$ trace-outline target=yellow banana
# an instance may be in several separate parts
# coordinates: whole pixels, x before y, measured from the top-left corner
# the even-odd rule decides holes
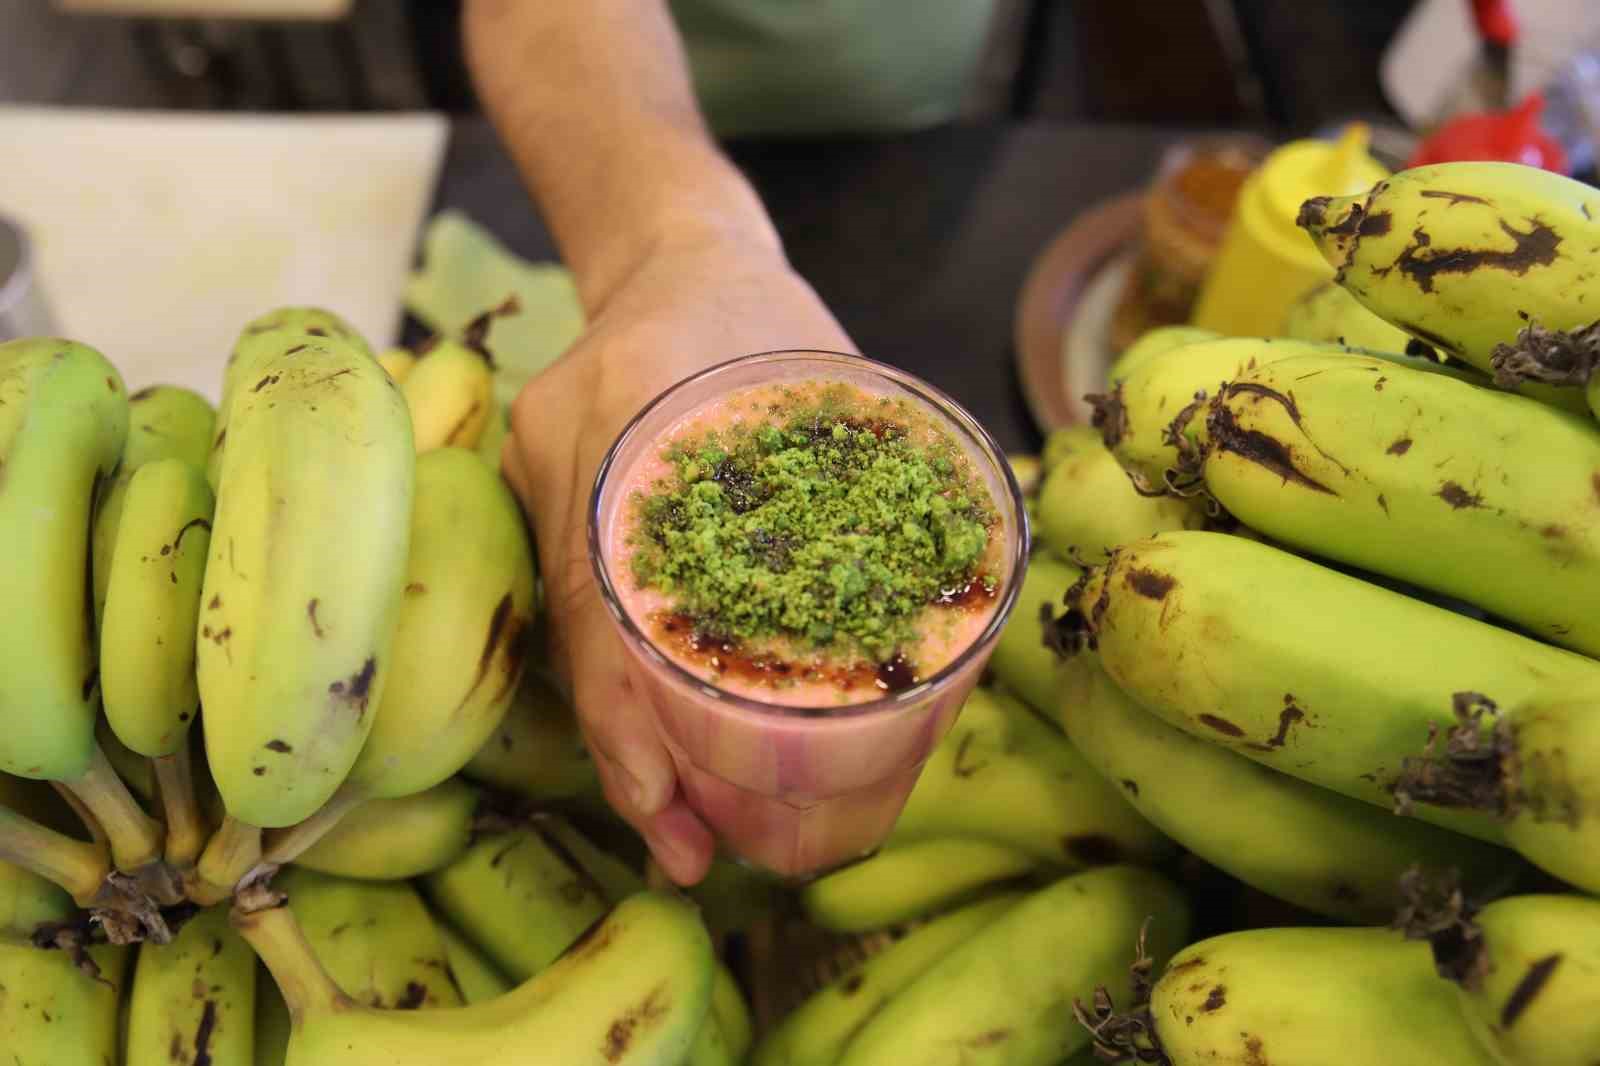
[[[1025,877],[1039,868],[1036,858],[1006,845],[978,838],[951,837],[892,846],[807,883],[799,892],[800,902],[810,921],[821,928],[840,933],[864,932],[919,919],[968,901],[992,886]]]
[[[1194,943],[1174,955],[1150,991],[1148,1008],[1119,1016],[1102,1010],[1094,1020],[1108,1061],[1120,1061],[1138,1051],[1139,1062],[1171,1066],[1283,1064],[1293,1066],[1492,1066],[1467,1030],[1449,985],[1434,974],[1427,948],[1382,928],[1266,928],[1227,933]]]
[[[283,337],[307,334],[314,337],[341,341],[372,358],[374,354],[368,342],[347,322],[334,312],[319,307],[289,306],[274,309],[253,319],[244,326],[231,351],[224,369],[220,400],[216,413],[207,461],[207,476],[214,490],[218,489],[222,459],[225,454],[231,403],[241,384],[252,385],[258,380],[257,363],[281,351]]]
[[[143,806],[152,810],[159,799],[154,767],[151,761],[128,748],[117,736],[103,715],[95,724],[96,740],[114,771]]]
[[[1107,674],[1130,697],[1174,726],[1307,781],[1380,806],[1394,803],[1391,789],[1406,757],[1416,753],[1432,727],[1449,726],[1452,693],[1472,690],[1512,704],[1550,686],[1600,680],[1600,663],[1353,578],[1259,542],[1217,533],[1182,531],[1123,546],[1106,566],[1091,569],[1069,595],[1069,609],[1058,623],[1061,642],[1094,648]],[[1424,819],[1495,843],[1505,839],[1492,816],[1425,805],[1414,812]]]
[[[1586,280],[1600,242],[1600,192],[1584,183],[1531,166],[1497,162],[1455,162],[1406,169],[1380,182],[1364,195],[1309,199],[1300,210],[1299,222],[1337,273],[1337,281],[1368,309],[1426,344],[1485,371],[1497,370],[1496,349],[1513,344],[1530,323],[1548,331],[1580,331],[1598,318],[1586,299]],[[1580,408],[1583,401],[1580,390],[1567,389]]]
[[[339,877],[370,880],[404,880],[437,871],[454,861],[468,848],[481,796],[479,789],[456,777],[425,791],[401,798],[370,800],[349,813],[321,839],[295,859],[296,864]]]
[[[1153,496],[1140,492],[1094,428],[1085,426],[1070,431],[1071,437],[1061,445],[1058,460],[1041,486],[1037,507],[1036,531],[1042,544],[1059,559],[1080,564],[1103,562],[1112,547],[1167,530],[1204,528],[1208,521],[1202,501],[1163,494]]]
[[[1496,1062],[1510,1066],[1590,1066],[1600,1059],[1600,1018],[1593,1009],[1595,988],[1600,979],[1600,900],[1573,894],[1527,894],[1498,899],[1468,913],[1426,915],[1432,922],[1420,934],[1431,942],[1436,970],[1457,984],[1466,1022]]]
[[[744,1063],[754,1041],[754,1025],[749,1006],[738,983],[726,966],[719,961],[714,970],[710,1010],[706,1030],[714,1023],[734,1063]]]
[[[527,668],[502,722],[462,770],[464,776],[540,803],[599,793],[598,776],[570,705],[541,670]]]
[[[403,347],[393,347],[383,351],[376,356],[378,362],[396,384],[401,383],[417,363],[417,357],[410,349]]]
[[[500,973],[478,948],[446,921],[436,918],[436,926],[443,942],[451,976],[460,992],[464,1003],[470,1005],[492,999],[510,990],[513,984]]]
[[[295,1019],[286,1066],[514,1066],[534,1062],[579,1066],[678,1066],[707,1016],[712,984],[712,946],[690,903],[663,895],[642,892],[614,909],[554,965],[507,994],[473,1006],[423,1012],[374,1010],[350,1001],[320,967],[287,909],[279,907],[237,917],[238,926],[273,972]]]
[[[1600,519],[1587,519],[1600,503],[1600,430],[1593,418],[1576,416],[1528,399],[1368,358],[1344,355],[1289,358],[1246,371],[1219,389],[1201,417],[1197,469],[1209,494],[1250,527],[1293,547],[1454,596],[1518,624],[1537,637],[1587,654],[1600,656],[1600,618],[1586,606],[1600,596]]]
[[[1041,463],[1039,455],[1021,453],[1011,453],[1006,455],[1006,460],[1026,500],[1036,495],[1042,475]]]
[[[475,448],[495,408],[493,365],[486,349],[469,341],[439,338],[418,360],[400,384],[414,424],[416,448],[419,454],[439,447]]]
[[[178,1063],[210,1063],[216,1066],[254,1066],[257,962],[253,952],[230,926],[227,907],[211,907],[190,917],[169,944],[141,944],[134,967],[126,1028],[124,1066],[174,1066]]]
[[[1314,287],[1292,305],[1286,315],[1281,331],[1286,338],[1339,344],[1355,348],[1426,355],[1431,351],[1404,331],[1367,309],[1346,289],[1330,278]]]
[[[1390,920],[1400,903],[1400,877],[1414,864],[1433,871],[1459,870],[1475,892],[1499,887],[1524,867],[1512,853],[1372,806],[1283,774],[1167,725],[1132,701],[1086,656],[1065,665],[1060,715],[1070,740],[1107,780],[1118,783],[1131,804],[1160,829],[1196,855],[1246,884],[1312,912],[1353,923],[1379,924]]]
[[[1004,688],[1017,695],[1039,714],[1053,720],[1056,713],[1059,657],[1045,643],[1046,626],[1062,611],[1066,592],[1080,576],[1079,569],[1036,551],[1028,560],[1016,606],[1001,633],[990,659],[989,668]]]
[[[354,809],[371,799],[395,799],[427,790],[453,776],[489,738],[505,715],[523,671],[526,631],[533,613],[534,563],[521,512],[507,484],[468,450],[442,447],[415,460],[415,497],[403,597],[391,647],[387,684],[361,751],[333,798],[306,821],[268,840],[264,856],[271,864],[291,861]]]
[[[957,721],[929,759],[888,840],[889,846],[953,836],[971,836],[1008,846],[1047,866],[1072,868],[1121,861],[1154,862],[1170,854],[1171,844],[1130,806],[1114,786],[1103,780],[1059,732],[1012,698],[980,687],[969,697]]]
[[[1115,359],[1107,371],[1107,385],[1114,386],[1125,378],[1147,360],[1174,349],[1201,342],[1221,339],[1222,335],[1212,330],[1186,325],[1156,326],[1145,331]]]
[[[0,942],[0,982],[7,990],[0,998],[0,1050],[16,1066],[104,1066],[122,1061],[119,1034],[119,1007],[132,948],[101,945],[87,948],[87,955],[99,972],[95,977],[75,963],[71,953]]]
[[[409,547],[415,462],[404,403],[380,367],[356,347],[327,337],[274,335],[276,355],[251,361],[256,380],[240,384],[231,412],[204,585],[196,660],[208,762],[230,818],[202,859],[203,903],[232,888],[241,863],[252,858],[251,829],[296,825],[326,803],[348,774],[369,734],[388,678]]]
[[[520,983],[543,970],[606,911],[608,904],[601,889],[581,867],[568,859],[564,847],[553,845],[536,824],[479,839],[453,864],[422,879],[423,892],[446,919],[482,948],[507,976]]]
[[[474,449],[497,474],[502,468],[502,454],[505,441],[511,435],[508,415],[504,406],[496,400],[492,403],[489,418]]]
[[[66,922],[76,914],[74,902],[70,895],[57,884],[18,865],[0,860],[0,945],[28,943],[40,924]]]
[[[410,1009],[458,1006],[462,999],[450,978],[443,940],[433,919],[415,889],[408,883],[360,881],[338,878],[299,867],[288,867],[274,879],[273,890],[282,892],[319,961],[346,997],[362,1006],[391,1009]]]
[[[889,1002],[944,956],[980,932],[1026,897],[1021,892],[1006,892],[965,905],[900,935],[884,950],[831,981],[782,1018],[758,1043],[751,1058],[751,1066],[834,1066],[849,1039]]]
[[[1073,1001],[1089,998],[1098,985],[1127,990],[1130,950],[1144,927],[1152,956],[1159,963],[1187,940],[1189,910],[1180,892],[1158,874],[1135,867],[1113,866],[1068,876],[1028,896],[946,954],[872,1016],[843,1050],[838,1066],[886,1066],[913,1063],[924,1066],[1050,1066],[1087,1044],[1090,1036],[1073,1019]]]
[[[1095,406],[1093,424],[1141,492],[1161,492],[1174,486],[1184,458],[1190,455],[1199,428],[1192,416],[1222,383],[1232,380],[1251,369],[1294,356],[1360,354],[1409,367],[1477,380],[1478,376],[1437,364],[1429,358],[1390,353],[1360,351],[1329,343],[1277,338],[1230,337],[1184,345],[1146,358],[1102,396],[1090,397]]]

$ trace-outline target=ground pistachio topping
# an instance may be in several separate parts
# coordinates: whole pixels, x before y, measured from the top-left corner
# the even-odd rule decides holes
[[[633,498],[632,572],[640,586],[660,590],[703,636],[732,641],[787,639],[806,647],[885,661],[916,642],[918,615],[931,604],[955,597],[986,577],[980,573],[995,515],[985,490],[975,485],[968,461],[947,437],[912,432],[915,416],[902,401],[864,396],[851,386],[837,385],[812,393],[786,393],[793,403],[769,405],[764,417],[674,443],[664,455],[674,473]]]

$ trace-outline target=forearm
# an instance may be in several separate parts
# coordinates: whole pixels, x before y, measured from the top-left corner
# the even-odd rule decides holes
[[[591,314],[654,250],[680,242],[731,241],[779,254],[778,239],[755,192],[719,150],[699,117],[681,45],[663,0],[465,0],[464,44],[478,94],[539,205]]]

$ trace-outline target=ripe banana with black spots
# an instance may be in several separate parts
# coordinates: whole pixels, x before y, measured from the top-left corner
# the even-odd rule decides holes
[[[535,823],[478,839],[457,861],[421,880],[421,887],[430,901],[454,926],[483,948],[504,974],[520,983],[539,973],[605,913],[609,904],[596,881]]]
[[[1133,866],[1112,866],[1068,876],[1029,895],[937,961],[876,1013],[846,1045],[838,1066],[896,1066],[913,1062],[923,1066],[1052,1066],[1087,1043],[1090,1035],[1073,1019],[1073,1001],[1089,998],[1097,986],[1107,986],[1126,996],[1130,951],[1144,928],[1147,948],[1158,965],[1188,939],[1189,910],[1180,892],[1160,874]]]
[[[1439,974],[1457,983],[1466,1023],[1496,1062],[1508,1066],[1589,1066],[1600,1059],[1600,1017],[1594,1010],[1594,990],[1600,979],[1600,901],[1582,895],[1545,893],[1503,897],[1451,920],[1447,914],[1422,935],[1430,942]]]
[[[286,1066],[501,1066],[543,1062],[574,1066],[679,1066],[707,1016],[711,997],[713,956],[710,941],[691,904],[667,895],[645,892],[619,905],[545,971],[501,997],[467,1007],[420,1012],[374,1010],[349,1001],[318,964],[288,909],[280,907],[237,916],[236,923],[275,975],[295,1019]]]
[[[997,641],[988,667],[1003,688],[1018,696],[1039,714],[1053,721],[1057,710],[1059,656],[1044,643],[1047,626],[1064,608],[1065,593],[1080,576],[1081,571],[1044,553],[1036,552],[1028,559],[1015,607]]]
[[[1368,309],[1427,345],[1489,373],[1497,369],[1496,351],[1514,344],[1527,326],[1563,333],[1581,332],[1599,317],[1585,298],[1600,241],[1600,193],[1585,183],[1532,166],[1488,161],[1447,163],[1406,169],[1376,184],[1365,194],[1307,200],[1297,219],[1335,271],[1337,281]],[[1581,389],[1551,390],[1550,398],[1581,411],[1584,402]]]
[[[347,998],[365,1007],[407,1010],[461,1005],[461,997],[450,977],[444,942],[432,917],[415,888],[406,882],[359,881],[334,877],[300,867],[288,867],[274,879],[273,889],[287,896],[289,906],[322,966]]]
[[[197,638],[197,672],[209,766],[230,817],[200,863],[206,902],[229,890],[259,848],[250,846],[252,828],[285,827],[303,821],[328,801],[355,763],[383,698],[409,553],[415,462],[405,404],[383,370],[359,348],[330,337],[272,333],[274,355],[250,359],[254,381],[240,383],[230,411]]]
[[[1170,854],[1172,844],[1125,802],[1115,786],[1103,780],[1058,731],[1010,696],[980,687],[969,697],[956,723],[929,758],[886,844],[892,846],[955,836],[970,836],[1000,844],[1034,858],[1039,864],[1060,869],[1122,861],[1155,862]]]
[[[1093,649],[1108,676],[1135,701],[1179,729],[1321,786],[1385,807],[1395,803],[1391,790],[1407,757],[1415,755],[1432,728],[1450,726],[1452,693],[1472,690],[1512,704],[1552,687],[1600,682],[1600,663],[1385,589],[1256,541],[1215,533],[1183,530],[1121,547],[1107,565],[1091,569],[1069,595],[1069,609],[1057,623],[1060,646]],[[1417,817],[1493,842],[1505,841],[1494,816],[1418,804]]]
[[[266,862],[288,863],[366,801],[411,796],[436,786],[458,772],[499,727],[519,683],[525,659],[526,633],[534,611],[535,576],[532,550],[519,507],[507,484],[469,451],[452,447],[426,452],[415,460],[415,494],[403,595],[391,645],[387,683],[362,749],[333,797],[306,821],[267,840]]]
[[[1455,868],[1476,893],[1498,888],[1524,867],[1513,853],[1413,819],[1404,818],[1271,769],[1173,727],[1143,709],[1117,687],[1087,655],[1064,665],[1060,717],[1070,740],[1107,780],[1117,783],[1130,803],[1157,827],[1194,854],[1250,886],[1323,916],[1360,924],[1388,922],[1400,904],[1400,878],[1413,864],[1438,873]]]
[[[139,948],[133,971],[124,1043],[123,1066],[174,1066],[181,1063],[209,1063],[215,1066],[254,1066],[257,960],[249,947],[230,926],[227,906],[204,909],[188,919],[169,944],[144,943]]]
[[[1600,618],[1586,606],[1600,597],[1600,516],[1600,435],[1596,421],[1517,396],[1362,356],[1298,356],[1249,369],[1219,388],[1201,413],[1195,469],[1209,494],[1243,523],[1287,545],[1461,599],[1518,624],[1537,637],[1593,656],[1600,655]]]
[[[369,880],[405,880],[434,872],[454,862],[469,846],[482,795],[479,789],[456,777],[427,790],[403,798],[370,800],[349,813],[321,839],[294,860],[296,864],[339,877]]]
[[[1283,928],[1234,931],[1193,943],[1173,956],[1151,988],[1148,1002],[1120,1015],[1103,1008],[1085,1020],[1095,1025],[1107,1061],[1135,1061],[1163,1066],[1213,1066],[1217,1064],[1310,1066],[1492,1066],[1463,1022],[1451,987],[1435,975],[1427,947],[1384,928]],[[1112,993],[1111,1005],[1129,1002]]]
[[[1315,286],[1288,308],[1280,333],[1287,338],[1339,344],[1355,348],[1426,355],[1422,344],[1404,331],[1367,309],[1346,289],[1331,279]]]
[[[968,901],[992,886],[1023,878],[1039,868],[1037,859],[1012,847],[976,837],[951,837],[892,846],[807,883],[799,892],[800,902],[809,920],[818,927],[841,933],[865,932],[923,918]]]
[[[79,967],[71,952],[0,942],[0,983],[7,989],[0,997],[0,1046],[9,1062],[23,1066],[100,1066],[120,1062],[119,1008],[132,952],[132,948],[100,945],[85,949],[92,966]]]
[[[1110,548],[1167,530],[1205,528],[1208,518],[1202,501],[1163,494],[1150,496],[1136,489],[1115,455],[1106,447],[1098,431],[1085,425],[1062,432],[1071,435],[1059,444],[1058,460],[1042,484],[1038,498],[1036,530],[1041,543],[1059,559],[1078,564],[1104,562]]]
[[[415,430],[415,443],[419,454],[441,447],[475,448],[492,416],[495,406],[493,365],[487,349],[470,341],[441,338],[424,352],[401,382],[401,389],[410,410]]]
[[[831,981],[782,1018],[757,1044],[751,1058],[751,1066],[834,1066],[849,1039],[897,995],[943,957],[981,931],[1026,898],[1023,892],[1005,892],[965,905],[906,932],[897,931],[893,944]]]
[[[243,327],[231,350],[225,366],[207,462],[207,475],[213,489],[217,489],[227,442],[227,430],[232,400],[243,384],[247,389],[258,381],[257,365],[261,360],[272,357],[282,350],[281,340],[287,336],[309,335],[317,338],[341,341],[367,356],[376,359],[369,344],[354,327],[336,313],[320,307],[288,306],[274,309],[254,318]]]

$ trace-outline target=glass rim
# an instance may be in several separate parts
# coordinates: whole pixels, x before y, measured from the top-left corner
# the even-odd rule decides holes
[[[924,701],[935,690],[946,687],[976,654],[994,643],[1009,617],[1022,588],[1019,576],[1027,562],[1032,534],[1022,491],[1004,451],[976,418],[943,390],[899,368],[858,354],[824,349],[772,349],[734,357],[702,369],[663,390],[630,419],[605,453],[594,478],[587,518],[587,538],[590,560],[603,602],[624,633],[675,680],[717,700],[720,704],[756,715],[819,720],[856,717],[896,710]],[[964,432],[987,458],[996,465],[1014,517],[1011,533],[1013,553],[1011,572],[994,611],[981,633],[941,669],[906,689],[867,701],[827,707],[801,706],[768,702],[727,691],[700,677],[661,651],[625,609],[606,563],[600,540],[600,509],[608,477],[625,447],[632,441],[646,420],[674,397],[716,375],[752,363],[818,358],[857,365],[894,382]]]

